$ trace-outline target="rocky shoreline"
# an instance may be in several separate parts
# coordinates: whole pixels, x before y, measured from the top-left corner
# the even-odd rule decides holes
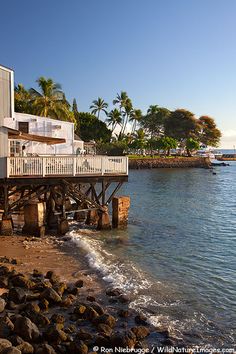
[[[195,157],[175,157],[173,158],[145,158],[129,159],[129,168],[132,169],[142,169],[163,168],[208,168],[212,165],[209,158]]]
[[[0,252],[0,353],[10,354],[29,353],[43,354],[48,353],[80,353],[85,354],[93,352],[101,352],[101,347],[111,349],[116,347],[131,348],[151,350],[151,346],[166,346],[173,345],[184,346],[181,342],[177,343],[170,335],[167,329],[155,328],[148,323],[148,319],[128,308],[131,299],[122,293],[122,289],[114,288],[99,289],[94,279],[86,280],[86,272],[73,269],[68,259],[60,258],[63,262],[60,266],[63,276],[58,276],[54,270],[49,268],[46,272],[44,265],[43,270],[35,267],[38,263],[36,249],[35,256],[31,257],[28,268],[26,263],[22,265],[23,253],[20,260],[4,256]],[[60,247],[61,243],[68,244],[68,238],[60,239],[55,238],[49,238],[54,241],[53,247],[58,254],[62,253],[61,257],[65,257],[64,251]],[[21,241],[26,252],[33,253],[29,246],[36,241],[27,238]],[[68,272],[67,263],[74,276],[64,275]],[[48,237],[39,242],[48,245]],[[12,238],[4,242],[11,244]]]

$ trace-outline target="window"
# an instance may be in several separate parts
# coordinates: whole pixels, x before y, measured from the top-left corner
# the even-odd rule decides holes
[[[29,123],[27,122],[19,122],[18,124],[18,128],[21,132],[25,133],[29,133]]]
[[[15,140],[10,140],[10,156],[14,157],[15,156],[20,156],[21,152],[21,143],[19,141]]]

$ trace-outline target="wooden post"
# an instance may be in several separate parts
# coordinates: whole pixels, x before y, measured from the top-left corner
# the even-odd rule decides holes
[[[112,202],[112,224],[113,228],[126,228],[128,223],[128,213],[130,206],[130,197],[128,196],[122,196],[120,197],[113,197]]]
[[[110,230],[111,228],[110,218],[109,215],[108,211],[108,207],[103,205],[104,211],[99,211],[99,216],[97,228],[99,230]]]
[[[45,217],[46,207],[44,202],[30,202],[32,203],[28,204],[24,207],[24,219],[25,223],[22,229],[22,233],[39,237],[41,237],[45,235]]]

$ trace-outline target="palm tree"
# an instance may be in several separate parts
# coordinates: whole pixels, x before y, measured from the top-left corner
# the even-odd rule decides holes
[[[113,103],[114,105],[118,104],[120,108],[120,112],[123,110],[121,109],[125,107],[126,100],[127,102],[128,97],[127,93],[125,91],[121,91],[121,92],[119,95],[117,92],[117,95],[115,99],[114,98]]]
[[[140,122],[140,121],[142,117],[142,111],[139,109],[134,109],[131,114],[130,119],[130,121],[134,121],[133,122],[131,133],[134,133],[136,129],[137,123]]]
[[[109,118],[107,119],[108,125],[109,127],[111,124],[112,129],[112,133],[114,131],[117,125],[121,125],[122,121],[122,117],[120,111],[116,108],[112,110],[111,110],[109,114],[108,115]]]
[[[49,117],[60,120],[72,120],[72,116],[69,109],[70,107],[69,103],[66,100],[65,95],[61,89],[60,84],[56,83],[50,78],[46,79],[45,77],[41,77],[36,80],[40,89],[39,91],[33,88],[32,87],[29,91],[32,97],[33,109],[34,113],[40,116],[45,117]]]
[[[15,92],[14,96],[15,100],[15,110],[16,112],[27,113],[32,114],[32,104],[31,106],[32,97],[30,93],[23,85],[24,84],[17,84],[19,85],[15,86]]]
[[[148,116],[149,115],[153,115],[157,113],[159,109],[159,106],[157,105],[150,105],[147,111]]]
[[[92,109],[91,113],[95,115],[97,114],[97,118],[99,119],[100,113],[102,110],[106,115],[107,113],[106,108],[108,108],[108,104],[100,97],[98,97],[98,99],[93,101],[92,103],[93,103],[90,107],[90,109]]]
[[[133,110],[132,101],[128,98],[127,97],[124,107],[124,114],[123,112],[124,117],[123,124],[121,132],[121,136],[122,135],[124,134],[126,130],[127,124],[131,115],[132,115]]]

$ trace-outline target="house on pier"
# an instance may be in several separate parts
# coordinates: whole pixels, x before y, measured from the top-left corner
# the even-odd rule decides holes
[[[44,217],[40,217],[41,223],[43,219],[48,227],[53,222],[60,226],[60,232],[64,233],[66,221],[66,214],[86,210],[90,216],[95,211],[99,211],[99,227],[109,226],[107,220],[107,205],[113,200],[115,195],[124,182],[128,181],[128,157],[121,156],[80,155],[79,152],[84,150],[84,142],[74,135],[74,123],[60,121],[44,117],[40,117],[33,115],[18,113],[14,112],[14,71],[0,65],[0,213],[2,213],[2,220],[0,226],[0,234],[9,234],[12,227],[12,215],[23,212],[32,203],[37,205],[41,203],[47,208]],[[31,221],[36,222],[32,229],[33,235],[46,225],[38,225],[34,216]],[[118,215],[122,210],[122,204],[118,203],[116,209]],[[25,213],[25,219],[30,215],[28,208]],[[114,216],[114,220],[119,224],[119,216]],[[66,206],[69,200],[71,208],[67,211]]]

